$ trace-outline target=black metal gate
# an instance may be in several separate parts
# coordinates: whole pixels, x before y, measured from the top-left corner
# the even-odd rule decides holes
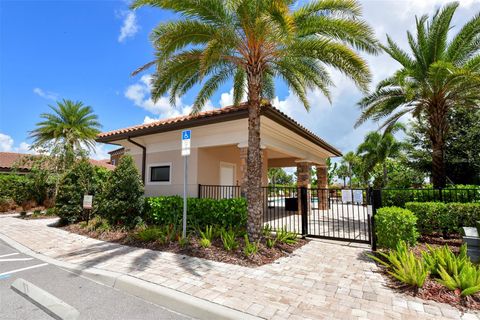
[[[370,198],[370,192],[365,189],[349,189],[345,190],[327,189],[308,189],[306,203],[306,208],[302,208],[302,215],[307,217],[307,226],[306,234],[311,237],[339,240],[353,242],[368,243],[372,243],[371,230],[371,217],[373,213]]]
[[[371,189],[347,189],[349,190],[304,188],[278,186],[272,187],[262,187],[262,193],[264,205],[263,224],[274,230],[283,229],[306,236],[311,237],[362,243],[371,243],[375,248],[372,234],[374,209],[372,205],[373,193]],[[199,190],[199,197],[217,198],[233,197],[240,196],[240,188],[236,186],[210,186],[200,185]]]

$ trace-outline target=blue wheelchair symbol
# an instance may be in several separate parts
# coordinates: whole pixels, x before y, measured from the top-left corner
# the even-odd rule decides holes
[[[182,132],[182,140],[190,140],[191,136],[191,130],[186,130]]]

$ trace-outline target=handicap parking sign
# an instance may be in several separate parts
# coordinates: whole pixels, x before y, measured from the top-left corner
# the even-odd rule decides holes
[[[191,130],[186,130],[182,131],[182,140],[190,140],[191,136]]]

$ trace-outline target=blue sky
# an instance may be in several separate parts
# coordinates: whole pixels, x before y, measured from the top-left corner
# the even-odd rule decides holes
[[[148,72],[136,77],[131,77],[130,73],[142,64],[151,60],[153,53],[148,37],[150,30],[157,24],[174,18],[173,14],[157,9],[143,8],[133,12],[128,10],[128,3],[123,1],[11,1],[0,0],[0,151],[26,151],[30,142],[28,134],[39,120],[40,113],[48,111],[48,105],[61,98],[80,100],[92,107],[99,117],[105,131],[188,112],[195,91],[182,98],[177,109],[172,109],[164,98],[155,104],[149,99],[147,82]],[[376,128],[377,124],[369,123],[354,131],[353,124],[358,116],[358,110],[355,105],[361,95],[351,83],[334,72],[337,87],[333,90],[334,100],[332,106],[317,92],[310,92],[308,97],[313,107],[310,114],[303,110],[297,99],[283,85],[279,85],[275,105],[343,151],[348,151],[356,146],[367,132]],[[383,42],[386,32],[401,44],[405,45],[405,31],[413,27],[415,14],[430,13],[446,0],[412,0],[392,1],[360,1],[364,8],[364,15]],[[374,83],[391,73],[398,66],[384,55],[367,57],[374,75]],[[480,12],[480,2],[475,0],[463,0],[455,18],[456,25],[464,24],[475,12]],[[212,98],[208,108],[224,106],[231,101],[230,84],[226,83]],[[98,146],[95,157],[104,158],[109,147]]]

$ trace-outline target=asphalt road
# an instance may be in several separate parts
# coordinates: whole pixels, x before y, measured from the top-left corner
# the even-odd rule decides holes
[[[37,286],[68,304],[79,311],[81,319],[99,319],[103,320],[114,319],[142,320],[159,319],[185,320],[191,318],[174,312],[127,294],[84,278],[24,254],[18,252],[0,240],[0,320],[13,319],[17,320],[24,319],[31,319],[40,320],[52,318],[41,309],[28,300],[11,289],[10,286],[17,278],[21,278]]]

